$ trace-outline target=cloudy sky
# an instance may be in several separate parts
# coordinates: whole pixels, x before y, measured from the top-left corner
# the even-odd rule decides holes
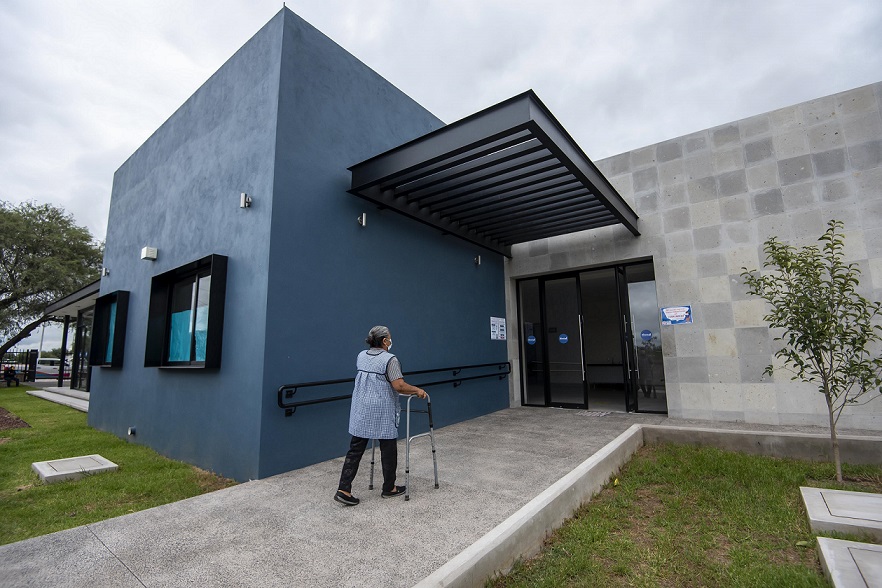
[[[784,1],[646,0],[634,1],[550,0],[289,0],[286,5],[446,122],[452,122],[532,87],[593,160],[745,117],[882,80],[882,3],[877,0]],[[1,0],[0,17],[0,200],[49,202],[63,207],[100,240],[105,234],[113,173],[199,86],[283,6],[279,0],[97,0],[93,1]],[[48,349],[58,337],[47,334]]]

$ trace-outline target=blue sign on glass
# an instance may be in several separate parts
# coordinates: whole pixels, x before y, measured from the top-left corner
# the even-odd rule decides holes
[[[566,344],[568,341],[568,337],[566,334],[563,334],[559,335],[559,342],[562,344]]]
[[[536,337],[532,335],[529,335],[527,339],[527,343],[530,345],[534,345],[536,342]]]
[[[640,334],[641,338],[643,341],[647,341],[651,340],[652,336],[652,332],[647,329],[643,329]]]

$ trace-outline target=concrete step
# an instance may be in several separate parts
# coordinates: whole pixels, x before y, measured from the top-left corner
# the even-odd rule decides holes
[[[88,412],[89,402],[79,398],[75,398],[65,394],[61,394],[44,390],[32,390],[27,392],[27,394],[53,402],[67,406],[83,412]]]
[[[90,400],[90,393],[70,388],[71,387],[46,387],[42,390],[83,400],[88,401]]]

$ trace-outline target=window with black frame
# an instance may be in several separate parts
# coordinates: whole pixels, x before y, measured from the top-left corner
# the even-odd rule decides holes
[[[91,341],[88,351],[89,364],[93,366],[106,367],[121,367],[123,363],[125,336],[129,298],[129,291],[116,291],[97,298],[94,310],[94,318],[91,331]]]
[[[152,282],[145,362],[145,367],[189,367],[220,368],[227,257],[219,255],[211,255],[155,277]]]

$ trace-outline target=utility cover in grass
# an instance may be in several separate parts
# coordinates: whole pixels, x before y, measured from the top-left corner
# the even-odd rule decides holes
[[[118,470],[118,465],[97,454],[91,455],[33,463],[32,468],[40,477],[47,484],[65,480],[78,479],[88,475]]]

